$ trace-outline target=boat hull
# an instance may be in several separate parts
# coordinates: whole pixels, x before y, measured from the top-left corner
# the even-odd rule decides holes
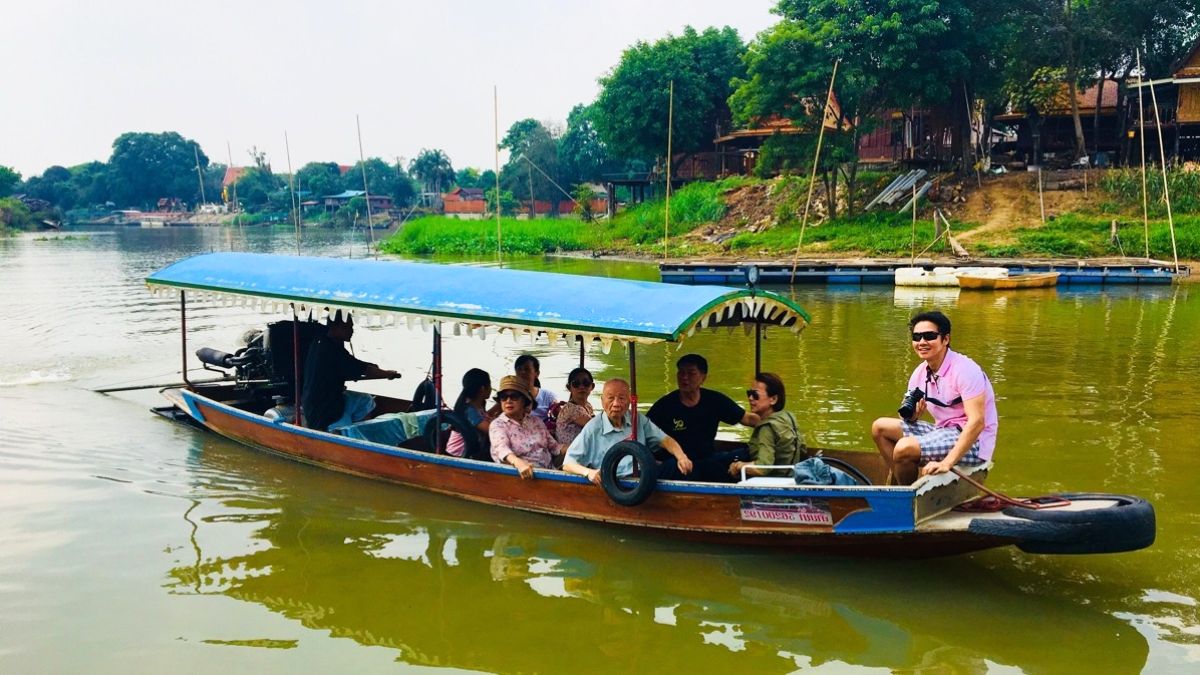
[[[186,390],[169,390],[166,397],[204,427],[239,443],[299,461],[350,474],[393,482],[478,502],[534,512],[660,532],[687,539],[723,544],[802,550],[817,553],[911,557],[950,555],[1016,543],[1015,539],[962,531],[921,531],[916,524],[921,517],[911,488],[882,486],[836,487],[815,486],[765,487],[662,481],[647,501],[636,507],[623,507],[612,502],[603,490],[582,478],[558,471],[538,470],[534,480],[521,480],[512,467],[359,441],[327,433],[274,422]]]
[[[1059,272],[1054,272],[1015,275],[1006,277],[984,277],[965,275],[959,277],[960,288],[980,290],[1006,290],[1032,288],[1043,288],[1057,286]]]

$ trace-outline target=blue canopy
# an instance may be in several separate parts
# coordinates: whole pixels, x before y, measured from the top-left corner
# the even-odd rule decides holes
[[[766,291],[717,286],[684,286],[651,282],[484,267],[433,264],[387,260],[356,260],[245,253],[211,253],[185,259],[157,271],[145,280],[152,290],[167,287],[234,299],[265,308],[318,314],[340,310],[353,314],[461,324],[468,332],[489,328],[569,338],[634,341],[644,343],[680,340],[697,328],[755,322],[778,325],[798,332],[808,323],[808,313],[789,299]]]

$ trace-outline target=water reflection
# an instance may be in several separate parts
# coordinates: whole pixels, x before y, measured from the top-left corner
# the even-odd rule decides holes
[[[306,626],[362,645],[390,648],[406,663],[504,672],[737,670],[741,672],[780,672],[835,663],[864,667],[984,672],[990,664],[1012,664],[1027,672],[1092,669],[1102,672],[1137,672],[1147,660],[1147,640],[1128,623],[1096,609],[1029,592],[991,576],[967,558],[939,562],[937,575],[921,571],[928,563],[898,564],[873,561],[810,560],[671,544],[623,531],[509,512],[330,473],[253,454],[207,436],[197,440],[188,465],[194,485],[166,586],[173,594],[219,595],[259,605]],[[1063,645],[1104,642],[1104,650],[1077,650],[1064,659]],[[259,636],[213,635],[211,640],[237,640]]]

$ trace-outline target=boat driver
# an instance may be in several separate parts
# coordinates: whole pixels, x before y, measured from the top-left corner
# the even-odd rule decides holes
[[[349,380],[396,378],[401,375],[393,370],[385,370],[374,364],[359,360],[346,351],[345,344],[353,337],[354,329],[352,317],[339,310],[326,321],[326,333],[315,338],[310,347],[306,358],[303,383],[302,404],[305,425],[310,428],[334,432],[349,425],[366,419],[375,408],[375,399],[370,394],[346,390],[345,383]]]
[[[745,410],[726,395],[702,387],[707,378],[708,362],[702,355],[686,354],[677,361],[677,390],[666,394],[653,404],[647,414],[651,420],[679,443],[696,467],[695,480],[721,482],[729,481],[728,470],[733,461],[750,459],[745,449],[717,452],[714,448],[719,422],[755,427],[760,421],[759,415]]]
[[[901,417],[878,418],[872,425],[872,436],[896,483],[908,485],[921,476],[948,472],[957,464],[972,466],[984,463],[992,458],[998,426],[998,418],[993,387],[981,367],[968,357],[950,349],[951,321],[941,311],[927,311],[915,315],[909,323],[913,350],[922,361],[910,376],[908,390],[901,407]],[[927,411],[935,421],[931,423],[919,419]]]

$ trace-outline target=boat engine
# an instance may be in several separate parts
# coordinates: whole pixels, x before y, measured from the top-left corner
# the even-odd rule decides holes
[[[197,349],[196,355],[206,369],[222,373],[226,378],[234,380],[236,389],[252,391],[254,397],[267,399],[277,394],[285,394],[290,401],[296,375],[294,355],[299,346],[299,363],[303,364],[313,339],[324,332],[325,328],[317,322],[284,320],[268,324],[264,330],[250,330],[243,337],[244,346],[232,353],[208,347]]]

